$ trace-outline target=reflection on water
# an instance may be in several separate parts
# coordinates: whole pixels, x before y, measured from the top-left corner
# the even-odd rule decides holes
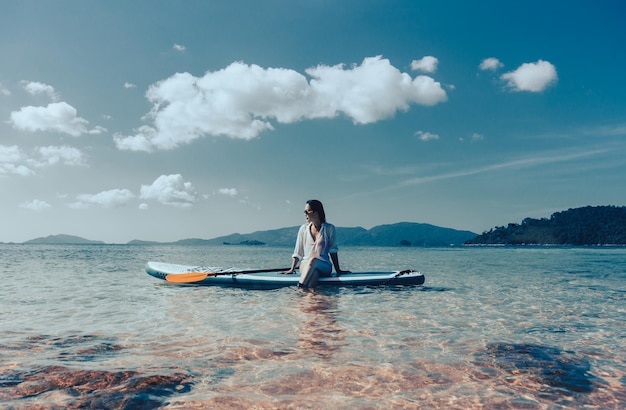
[[[302,297],[295,302],[302,313],[296,330],[298,333],[298,349],[301,354],[305,355],[313,353],[318,357],[324,359],[330,359],[336,351],[345,345],[343,331],[340,324],[337,319],[337,303],[336,296],[331,296],[315,291],[302,290]]]

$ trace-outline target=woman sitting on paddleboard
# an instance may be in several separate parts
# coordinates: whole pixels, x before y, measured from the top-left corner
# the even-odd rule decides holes
[[[296,241],[291,269],[282,273],[290,274],[294,272],[300,260],[300,286],[309,288],[316,286],[320,276],[330,276],[334,265],[337,274],[350,272],[341,270],[339,266],[338,249],[335,237],[335,226],[326,222],[326,217],[322,203],[317,200],[310,200],[306,202],[304,212],[307,222],[300,227]]]

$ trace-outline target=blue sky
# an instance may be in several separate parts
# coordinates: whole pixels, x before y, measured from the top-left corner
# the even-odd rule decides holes
[[[41,236],[64,233],[119,244],[134,239],[169,241],[192,237],[206,238],[300,225],[305,200],[315,198],[324,202],[330,222],[340,226],[371,226],[408,221],[479,232],[528,217],[548,217],[554,212],[587,205],[626,205],[626,88],[623,84],[626,62],[625,4],[620,1],[523,2],[391,1],[62,1],[7,0],[0,3],[0,227],[0,242],[20,242]]]

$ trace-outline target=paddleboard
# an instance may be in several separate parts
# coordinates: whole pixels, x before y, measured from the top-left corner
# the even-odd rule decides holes
[[[281,274],[278,269],[270,270],[245,270],[233,268],[224,268],[205,266],[194,266],[150,261],[146,265],[146,271],[150,276],[173,283],[192,285],[232,287],[255,289],[273,289],[290,286],[296,286],[299,282],[299,274]],[[319,278],[318,286],[383,286],[406,285],[422,285],[425,280],[424,275],[418,271],[409,269],[405,270],[376,272],[355,272],[342,274],[338,276],[324,277]]]

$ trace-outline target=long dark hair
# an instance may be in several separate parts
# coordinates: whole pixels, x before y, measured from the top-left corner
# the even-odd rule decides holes
[[[312,211],[317,212],[319,216],[322,223],[326,222],[326,217],[323,205],[319,200],[311,199],[313,200],[309,200],[305,203],[309,205]]]

